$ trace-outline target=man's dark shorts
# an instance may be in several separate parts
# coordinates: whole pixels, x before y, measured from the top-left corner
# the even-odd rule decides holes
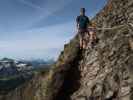
[[[87,31],[88,33],[88,29],[78,29],[79,38],[84,38],[84,37],[86,33]]]

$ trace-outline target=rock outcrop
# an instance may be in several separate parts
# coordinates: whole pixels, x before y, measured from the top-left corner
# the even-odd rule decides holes
[[[107,5],[91,20],[96,23],[97,27],[102,29],[97,31],[97,35],[100,41],[95,45],[94,49],[88,49],[84,51],[79,51],[79,45],[77,36],[68,44],[64,46],[64,50],[60,55],[58,60],[49,73],[42,78],[40,74],[34,78],[29,82],[25,84],[21,87],[4,96],[2,96],[3,100],[133,100],[133,0],[109,0]],[[105,27],[109,27],[111,29],[106,30]]]

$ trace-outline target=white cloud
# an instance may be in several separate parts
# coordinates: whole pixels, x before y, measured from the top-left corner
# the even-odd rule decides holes
[[[26,1],[28,0],[18,0],[19,2],[23,4],[32,8],[36,9],[38,14],[37,15],[37,16],[32,17],[35,19],[31,21],[33,22],[28,23],[25,28],[27,28],[28,26],[28,28],[34,25],[39,22],[39,21],[44,20],[49,16],[62,9],[72,1],[73,0],[53,0],[55,1],[51,0],[46,0],[44,3],[43,1],[41,5],[37,5],[31,2],[29,1],[31,0]]]
[[[25,0],[19,0],[20,2],[28,6],[36,9],[40,11],[40,15],[38,16],[38,20],[46,18],[50,15],[63,8],[71,2],[73,0],[55,0],[57,1],[49,0],[44,1],[46,2],[41,2],[44,4],[40,5],[40,6],[33,3],[29,1]]]
[[[20,2],[28,6],[36,9],[43,10],[43,8],[37,5],[36,5],[29,1],[25,0],[19,0]]]
[[[65,23],[51,26],[39,29],[34,29],[36,30],[22,32],[22,33],[16,36],[11,36],[9,40],[9,37],[2,41],[0,41],[0,51],[1,49],[0,55],[6,56],[6,55],[10,56],[13,55],[11,56],[23,57],[21,56],[27,57],[31,57],[48,56],[52,58],[53,56],[53,58],[57,57],[60,52],[63,48],[65,43],[69,43],[67,42],[74,36],[73,25],[74,27],[73,22],[67,22],[69,23]]]

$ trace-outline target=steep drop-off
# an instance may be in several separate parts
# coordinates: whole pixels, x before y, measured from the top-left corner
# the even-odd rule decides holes
[[[2,95],[0,100],[133,100],[133,0],[109,0],[107,5],[91,20],[96,23],[97,27],[102,28],[99,30],[97,30],[97,35],[100,41],[95,45],[94,49],[90,49],[83,51],[79,51],[79,42],[77,36],[64,46],[64,51],[62,51],[57,62],[56,63],[47,75],[36,75],[31,81],[26,83],[15,90],[6,95]],[[109,29],[103,29],[107,27]]]

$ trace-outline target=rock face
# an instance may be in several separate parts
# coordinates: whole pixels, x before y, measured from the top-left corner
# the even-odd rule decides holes
[[[64,50],[60,55],[58,60],[49,73],[46,77],[37,76],[37,78],[33,78],[31,82],[26,83],[24,86],[19,88],[4,96],[0,100],[133,100],[133,0],[109,0],[106,6],[94,17],[92,21],[96,23],[97,27],[101,28],[108,27],[114,27],[108,30],[102,29],[97,31],[97,35],[100,41],[95,45],[94,49],[89,49],[82,52],[79,49],[79,45],[77,36],[68,44],[64,46]],[[29,98],[28,94],[29,92]]]
[[[69,65],[70,68],[72,67],[74,69],[72,73],[68,71],[70,70],[72,71],[72,69],[67,70],[66,75],[64,78],[64,83],[62,78],[58,79],[56,79],[57,81],[62,82],[61,87],[57,89],[54,86],[53,88],[59,91],[56,91],[56,96],[53,96],[54,100],[133,100],[133,87],[132,89],[133,81],[133,74],[132,70],[133,64],[133,1],[131,0],[109,0],[107,4],[101,12],[97,14],[95,18],[94,17],[92,21],[96,23],[97,27],[101,28],[101,30],[97,31],[98,38],[100,39],[98,44],[92,49],[85,50],[84,52],[75,54],[79,55],[80,59],[76,60],[76,57],[72,60],[77,62],[76,65]],[[79,76],[75,77],[75,75],[74,71],[77,71]],[[109,29],[103,29],[107,27]],[[64,56],[66,56],[65,53]],[[73,80],[71,78],[72,76]],[[77,49],[79,48],[74,48]]]
[[[81,100],[77,98],[81,97],[85,99],[82,100],[132,100],[132,87],[133,81],[132,76],[133,56],[133,52],[129,44],[129,41],[132,36],[130,32],[129,33],[130,29],[127,25],[127,27],[123,27],[115,30],[105,31],[102,34],[100,33],[99,32],[100,40],[99,42],[93,50],[89,50],[85,51],[83,58],[80,62],[79,67],[79,68],[81,72],[81,77],[80,81],[81,85],[77,92],[75,92],[72,96],[72,100]]]
[[[108,1],[107,5],[102,9],[104,10],[102,10],[95,16],[94,21],[95,22],[97,23],[97,26],[102,27],[108,26],[109,27],[115,26],[128,23],[133,23],[133,1],[131,0],[108,0]]]
[[[97,15],[93,20],[97,25],[97,26],[102,28],[107,27],[115,27],[115,28],[108,30],[102,30],[97,32],[98,36],[100,40],[99,42],[93,50],[86,50],[84,54],[83,55],[83,59],[80,61],[79,68],[81,72],[81,77],[80,81],[81,85],[79,89],[74,93],[72,94],[71,99],[74,100],[133,100],[132,94],[133,95],[132,87],[133,83],[133,79],[132,75],[133,75],[132,71],[133,63],[133,51],[132,47],[133,39],[133,25],[132,27],[133,21],[133,1],[131,0],[110,0],[108,3],[101,12],[97,14]]]

